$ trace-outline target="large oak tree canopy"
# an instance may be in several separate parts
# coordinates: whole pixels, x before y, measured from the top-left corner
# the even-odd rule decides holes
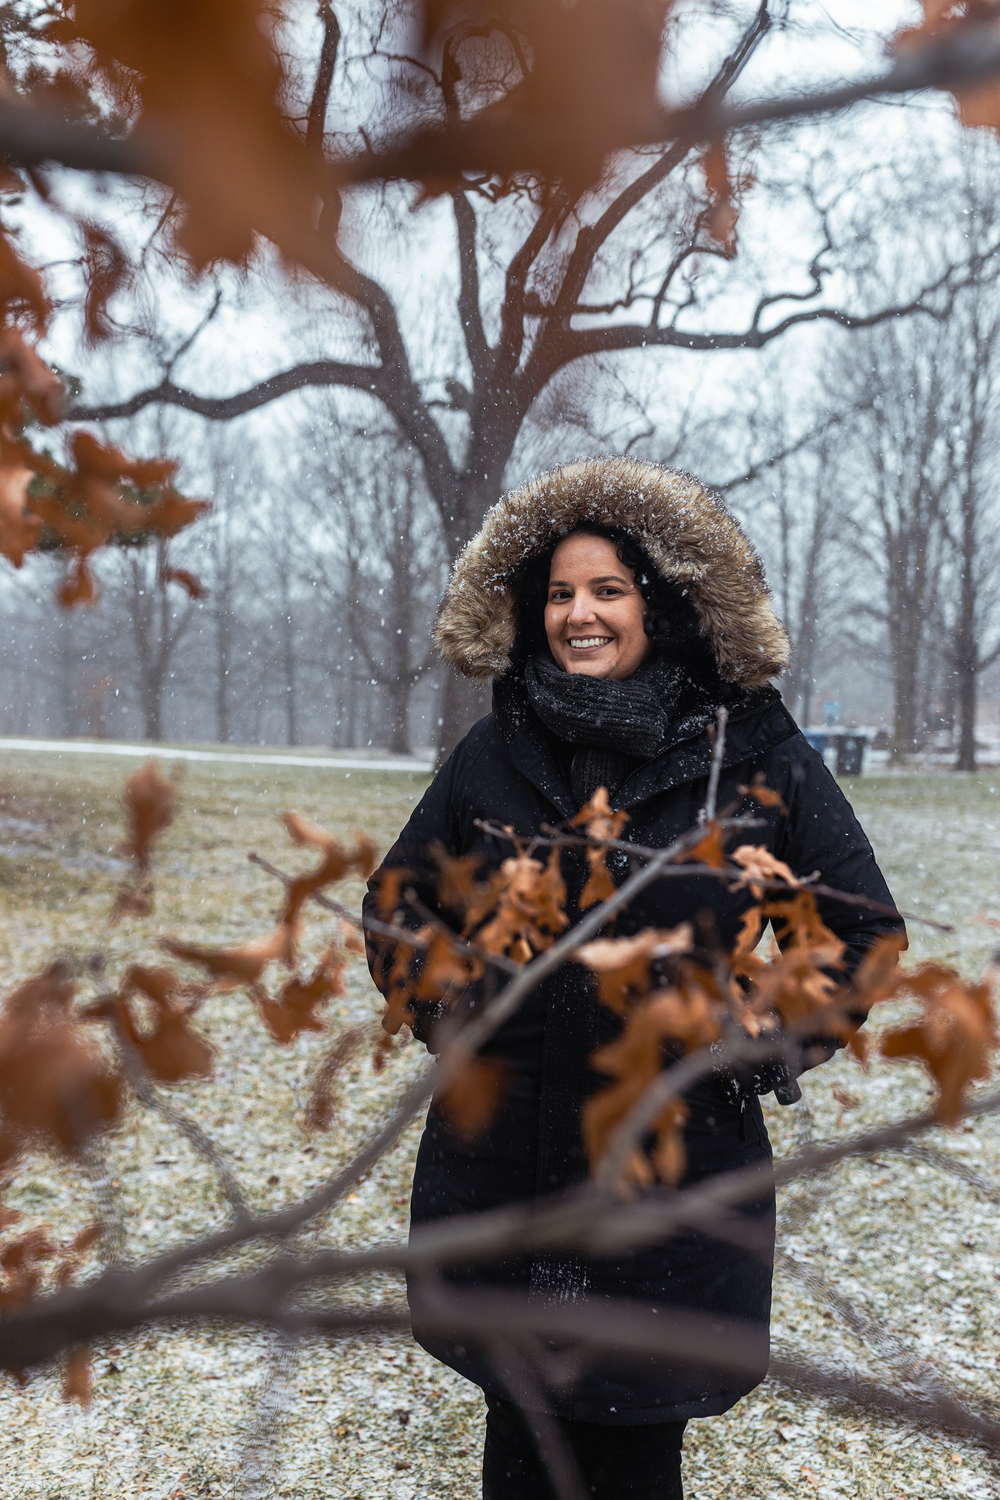
[[[969,123],[992,124],[1000,29],[984,7],[928,7],[923,25],[897,37],[891,61],[848,81],[800,77],[795,88],[776,94],[754,70],[768,38],[797,24],[791,7],[733,6],[711,14],[664,0],[545,0],[429,0],[423,10],[382,0],[349,17],[330,4],[267,6],[260,0],[134,0],[121,6],[78,0],[73,4],[8,4],[4,18],[9,95],[0,112],[0,146],[27,191],[51,198],[50,164],[145,182],[159,209],[159,242],[196,277],[223,262],[250,269],[268,240],[289,270],[328,287],[347,314],[355,350],[303,360],[226,394],[190,389],[165,365],[160,379],[115,400],[72,404],[69,417],[104,421],[167,402],[211,419],[227,420],[309,386],[340,387],[375,398],[420,458],[449,553],[455,557],[499,492],[526,419],[561,372],[583,360],[658,349],[710,352],[760,349],[802,324],[826,322],[856,330],[914,311],[942,317],[976,264],[948,265],[901,291],[854,293],[841,277],[836,301],[824,295],[838,258],[830,203],[817,203],[805,265],[785,286],[764,285],[736,326],[717,327],[703,310],[704,268],[737,257],[740,212],[751,199],[762,124],[841,109],[857,100],[949,85]],[[455,297],[463,347],[441,392],[421,379],[400,299],[369,268],[364,217],[352,205],[380,192],[398,220],[422,197],[448,204],[455,254]],[[144,266],[114,228],[76,214],[86,265],[85,325],[92,341],[112,333],[108,307],[133,287]],[[448,701],[445,738],[460,726],[459,704]]]

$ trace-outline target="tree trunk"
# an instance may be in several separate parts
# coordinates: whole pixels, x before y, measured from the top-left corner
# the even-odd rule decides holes
[[[959,737],[958,753],[954,768],[958,771],[973,771],[977,770],[975,732],[976,728],[978,675],[974,662],[967,658],[959,664],[958,675]]]
[[[958,753],[954,768],[958,771],[976,771],[976,748],[975,737],[978,689],[979,649],[976,627],[976,590],[975,559],[976,545],[975,506],[970,502],[964,505],[959,611],[955,640],[955,673],[957,680],[959,727]]]
[[[408,679],[395,679],[384,686],[388,700],[389,722],[388,747],[392,753],[409,754],[408,710],[412,684]]]
[[[283,669],[285,692],[286,716],[286,741],[289,746],[296,746],[299,742],[298,704],[297,699],[297,663],[295,655],[294,626],[290,613],[284,617],[283,632]]]
[[[894,729],[891,750],[893,760],[900,761],[916,749],[916,724],[917,652],[908,644],[894,652]]]
[[[145,739],[158,744],[163,738],[162,695],[162,683],[158,676],[148,677],[143,684],[142,703]]]
[[[231,655],[230,648],[230,620],[219,615],[217,619],[216,644],[216,658],[217,680],[216,690],[217,740],[224,744],[229,742],[231,733],[229,704],[228,679]]]

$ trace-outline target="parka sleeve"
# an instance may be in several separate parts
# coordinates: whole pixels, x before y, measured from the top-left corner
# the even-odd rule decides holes
[[[783,787],[787,813],[780,821],[775,851],[798,875],[808,875],[818,870],[821,883],[893,910],[896,905],[875,859],[874,851],[845,795],[817,751],[798,733],[773,752],[785,765],[773,767],[771,785]],[[845,944],[843,979],[848,984],[868,948],[881,937],[895,932],[905,936],[903,918],[867,907],[819,897],[816,902],[822,920]],[[800,1073],[825,1061],[844,1043],[840,1040],[818,1036],[803,1040]],[[801,1095],[793,1077],[774,1087],[779,1103],[793,1102]],[[866,1008],[853,1008],[848,1012],[858,1025],[868,1017]]]
[[[875,859],[874,851],[845,795],[819,754],[799,733],[774,752],[787,762],[771,785],[783,785],[787,813],[780,821],[775,851],[800,877],[818,871],[822,883],[894,911],[895,903]],[[904,930],[902,918],[859,905],[840,903],[828,898],[817,899],[822,920],[847,946],[845,961],[847,973],[852,975],[871,944],[883,935]]]
[[[374,981],[384,995],[388,995],[388,980],[397,947],[394,939],[369,930],[369,922],[391,914],[394,923],[415,931],[426,925],[424,915],[401,894],[410,889],[423,907],[442,916],[437,897],[438,872],[431,851],[436,844],[450,850],[456,848],[455,787],[461,771],[463,743],[458,746],[432,781],[399,836],[369,880],[363,907],[367,961]],[[443,1011],[442,1005],[412,1000],[409,1005],[414,1017],[411,1030],[420,1041],[430,1045],[434,1026]],[[407,872],[400,884],[400,895],[386,914],[379,898],[389,871]]]

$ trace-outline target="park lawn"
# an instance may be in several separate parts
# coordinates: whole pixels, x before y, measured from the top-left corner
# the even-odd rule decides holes
[[[176,1328],[140,1335],[98,1351],[94,1401],[87,1411],[60,1403],[57,1375],[42,1372],[24,1389],[0,1387],[9,1458],[0,1471],[0,1500],[18,1497],[275,1495],[307,1500],[477,1496],[481,1409],[479,1393],[403,1338],[335,1343],[315,1339],[291,1354],[260,1333]],[[114,852],[122,833],[119,789],[133,766],[111,756],[0,751],[0,951],[6,988],[61,954],[78,964],[84,994],[113,981],[127,962],[162,960],[156,941],[164,933],[211,944],[239,943],[269,930],[280,902],[280,887],[245,858],[252,847],[286,870],[305,869],[311,859],[290,846],[277,815],[289,806],[347,839],[363,827],[384,851],[426,783],[410,774],[190,763],[183,767],[176,821],[160,841],[155,914],[108,929],[106,917],[123,866]],[[781,1193],[774,1336],[781,1350],[888,1379],[938,1372],[973,1401],[997,1400],[1000,1290],[994,1277],[997,1205],[933,1159],[894,1155],[795,1183]],[[996,1466],[974,1448],[827,1406],[767,1384],[726,1417],[689,1426],[685,1464],[689,1500],[765,1500],[795,1493],[915,1500],[1000,1495]],[[226,1153],[253,1204],[273,1208],[322,1182],[350,1157],[423,1058],[416,1043],[401,1047],[380,1075],[363,1054],[349,1072],[333,1130],[306,1137],[300,1122],[310,1078],[328,1039],[307,1033],[285,1049],[270,1043],[248,998],[237,992],[211,999],[200,1021],[218,1049],[216,1078],[163,1092],[196,1117]],[[911,926],[913,961],[934,956],[977,975],[997,942],[1000,896],[992,876],[1000,849],[1000,781],[987,775],[869,777],[846,786],[902,908],[955,925],[952,934]],[[141,1258],[220,1223],[226,1212],[211,1174],[163,1117],[134,1109],[109,1144],[105,1166],[124,1211],[127,1256]],[[804,1105],[784,1111],[765,1101],[777,1155],[809,1137],[832,1138],[922,1108],[930,1092],[917,1066],[876,1064],[868,1077],[843,1056],[806,1079]],[[405,1231],[407,1191],[420,1127],[418,1120],[355,1193],[300,1242],[358,1244]],[[99,1187],[39,1156],[6,1196],[31,1221],[73,1230],[91,1220]],[[924,1143],[995,1182],[1000,1128],[992,1117],[955,1132],[934,1131]],[[330,1009],[330,1030],[380,1013],[363,961],[355,961],[343,1000]],[[317,908],[306,918],[305,956],[319,951],[330,928]],[[356,1292],[399,1302],[399,1281],[381,1277]],[[357,909],[361,886],[348,881],[340,896]],[[90,974],[88,956],[107,954],[105,974]],[[251,1250],[229,1264],[248,1264],[263,1252]]]

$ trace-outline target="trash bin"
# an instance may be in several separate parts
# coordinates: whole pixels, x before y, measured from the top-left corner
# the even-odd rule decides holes
[[[866,736],[859,734],[841,734],[836,737],[836,776],[857,776],[862,774],[864,750],[866,743]]]
[[[817,751],[822,757],[825,753],[828,736],[825,734],[807,730],[803,731],[804,737],[811,747]]]

